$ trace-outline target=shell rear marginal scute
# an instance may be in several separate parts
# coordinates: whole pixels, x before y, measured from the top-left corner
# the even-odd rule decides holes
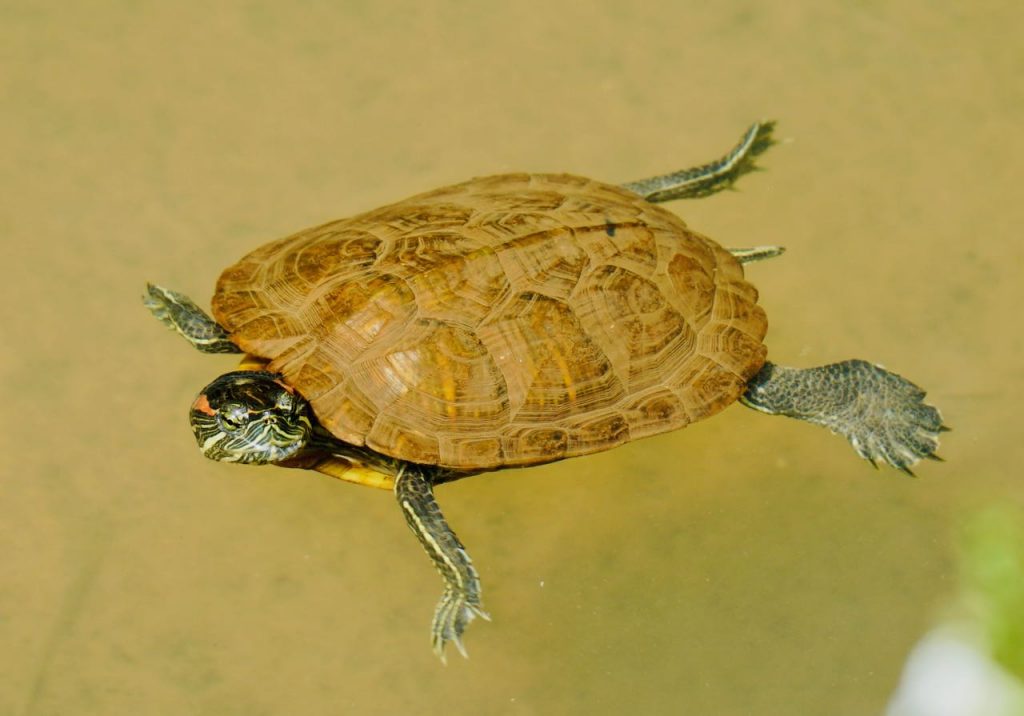
[[[214,315],[244,350],[264,358],[310,401],[320,421],[340,439],[409,461],[469,469],[534,464],[609,448],[630,440],[674,429],[711,415],[735,400],[764,361],[765,316],[737,261],[717,244],[692,231],[673,214],[623,189],[575,176],[514,174],[482,178],[432,191],[386,207],[307,230],[257,249],[222,274],[213,302]]]

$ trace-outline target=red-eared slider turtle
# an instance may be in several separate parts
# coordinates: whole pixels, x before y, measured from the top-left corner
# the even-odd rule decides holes
[[[922,457],[934,457],[943,428],[939,411],[923,402],[924,391],[898,375],[859,359],[804,370],[766,363],[766,318],[741,264],[781,253],[778,247],[725,250],[655,202],[713,194],[753,168],[753,159],[772,144],[772,123],[753,124],[734,149],[718,161],[684,171],[618,186],[566,174],[508,174],[474,179],[298,233],[258,248],[222,273],[212,301],[213,319],[182,294],[151,285],[144,301],[156,316],[203,352],[245,352],[244,369],[218,377],[194,400],[189,417],[197,440],[206,457],[229,462],[274,463],[315,469],[353,481],[393,489],[405,518],[443,577],[445,588],[433,620],[433,645],[440,655],[450,640],[462,651],[461,634],[474,616],[484,616],[477,571],[434,500],[433,486],[474,473],[537,464],[600,451],[709,417],[738,399],[758,411],[800,418],[846,436],[860,456],[907,471]]]

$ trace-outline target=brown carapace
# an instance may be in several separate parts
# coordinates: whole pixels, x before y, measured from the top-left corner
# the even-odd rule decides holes
[[[673,430],[712,415],[736,400],[765,361],[766,318],[738,260],[715,242],[687,228],[680,218],[626,189],[570,175],[508,174],[471,180],[301,232],[259,248],[222,273],[212,303],[214,316],[243,350],[270,363],[311,404],[319,422],[339,439],[406,461],[474,471],[546,462],[612,448],[629,440]]]

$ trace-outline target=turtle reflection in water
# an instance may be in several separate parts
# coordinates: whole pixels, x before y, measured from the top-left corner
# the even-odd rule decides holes
[[[772,122],[754,124],[729,154],[704,166],[617,186],[567,174],[508,174],[479,178],[422,194],[382,208],[303,231],[257,249],[221,273],[212,302],[212,318],[181,293],[150,285],[144,301],[153,314],[204,353],[246,353],[242,368],[213,380],[192,404],[190,415],[195,436],[206,457],[229,462],[268,463],[313,469],[358,483],[393,489],[403,514],[443,578],[444,590],[432,623],[433,647],[440,656],[450,641],[464,654],[462,632],[475,616],[485,617],[477,571],[434,500],[433,487],[468,475],[585,455],[685,426],[712,415],[737,400],[760,411],[803,419],[845,436],[861,457],[906,471],[921,458],[934,458],[942,423],[939,411],[923,402],[924,391],[900,376],[860,359],[800,370],[766,362],[766,319],[753,286],[744,279],[744,263],[781,254],[778,247],[726,249],[691,229],[657,202],[713,194],[754,168],[754,158],[772,144]]]

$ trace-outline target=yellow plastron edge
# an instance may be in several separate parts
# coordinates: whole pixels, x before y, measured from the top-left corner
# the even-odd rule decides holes
[[[312,465],[308,468],[342,480],[362,485],[389,490],[394,490],[394,477],[363,466],[350,463],[340,458],[330,457]]]

